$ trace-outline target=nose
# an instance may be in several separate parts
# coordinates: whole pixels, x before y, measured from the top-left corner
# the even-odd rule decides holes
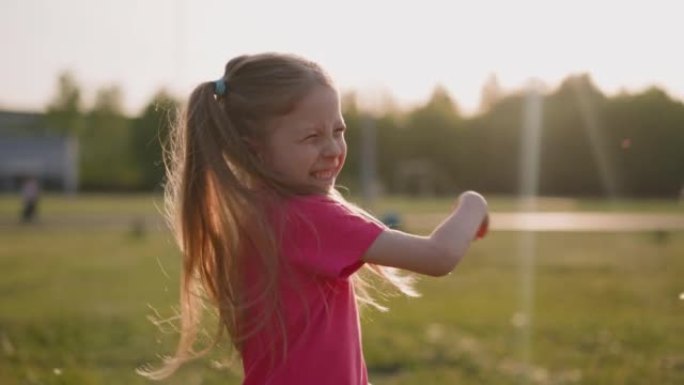
[[[336,138],[331,138],[325,142],[326,144],[323,150],[323,155],[327,157],[337,157],[341,156],[344,152],[344,145],[343,141]]]

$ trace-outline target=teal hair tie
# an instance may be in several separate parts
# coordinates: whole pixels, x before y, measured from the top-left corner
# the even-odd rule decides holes
[[[214,81],[215,87],[215,93],[217,96],[221,96],[225,95],[227,87],[225,82],[223,78],[218,80]]]

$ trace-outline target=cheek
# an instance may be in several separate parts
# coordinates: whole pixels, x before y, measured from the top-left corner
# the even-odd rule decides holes
[[[341,145],[342,152],[340,155],[340,165],[341,167],[344,163],[346,159],[347,153],[347,145],[345,140],[343,139],[342,138]]]
[[[346,140],[344,137],[341,141],[341,143],[343,151],[343,154],[346,158],[347,150],[347,145]]]
[[[291,156],[287,156],[287,152],[280,148],[276,146],[270,148],[266,151],[262,153],[261,159],[264,165],[269,169],[277,173],[286,173],[291,166],[293,160]]]

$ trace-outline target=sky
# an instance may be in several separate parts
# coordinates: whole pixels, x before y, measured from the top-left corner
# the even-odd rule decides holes
[[[236,55],[266,51],[293,52],[315,60],[328,70],[342,91],[357,90],[364,105],[371,107],[381,105],[384,94],[390,94],[403,107],[426,101],[437,83],[447,88],[465,114],[476,111],[483,83],[494,73],[505,90],[521,89],[533,79],[542,81],[551,89],[570,74],[589,73],[604,93],[637,92],[651,86],[663,87],[673,98],[684,99],[684,22],[684,2],[659,0],[623,1],[593,0],[555,1],[551,0],[449,1],[346,0],[342,1],[306,0],[271,1],[183,0],[0,0],[0,45],[4,49],[0,63],[0,109],[42,110],[55,95],[58,75],[71,70],[82,87],[87,104],[98,88],[117,85],[123,90],[126,112],[137,115],[159,89],[166,88],[183,100],[197,83],[221,77],[225,63]]]

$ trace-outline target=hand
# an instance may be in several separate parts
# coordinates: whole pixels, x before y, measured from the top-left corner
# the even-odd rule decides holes
[[[484,238],[487,234],[489,230],[489,215],[487,214],[481,223],[475,236],[475,240]]]
[[[482,204],[484,204],[483,212],[479,210],[481,212],[476,216],[480,217],[480,215],[484,214],[484,218],[480,222],[473,240],[483,239],[487,234],[489,230],[489,214],[487,210],[487,205],[486,201],[482,195],[473,191],[467,191],[460,195],[456,205],[464,204],[468,204],[473,205],[476,207],[482,207]]]

